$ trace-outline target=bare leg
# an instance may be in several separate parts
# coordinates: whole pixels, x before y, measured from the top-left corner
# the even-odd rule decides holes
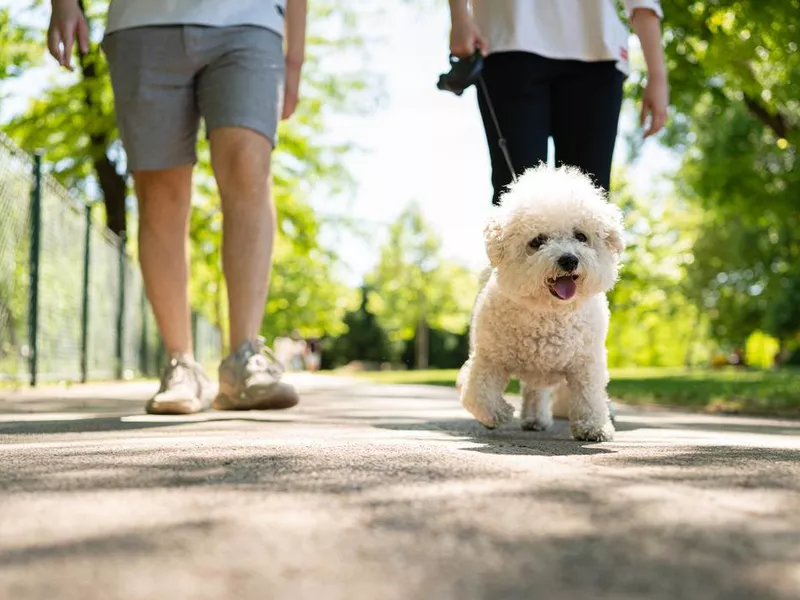
[[[481,423],[488,428],[494,428],[502,425],[513,418],[514,408],[504,400],[503,394],[510,378],[506,373],[500,372],[493,366],[483,361],[478,357],[473,357],[469,364],[468,371],[462,379],[461,398],[463,406]]]
[[[552,424],[552,414],[551,409],[552,389],[543,389],[528,385],[522,382],[522,397],[523,401],[521,417],[521,421],[522,429],[540,431],[548,429]]]
[[[268,291],[273,244],[276,228],[276,214],[270,191],[270,172],[271,144],[265,137],[249,129],[234,127],[222,127],[213,130],[210,135],[212,164],[222,199],[223,219],[223,268],[227,284],[230,321],[230,349],[234,352],[243,342],[255,340],[261,327]]]
[[[192,164],[167,170],[135,172],[134,177],[139,209],[139,255],[146,293],[152,308],[168,354],[192,355],[192,342],[188,293],[187,241],[188,237],[188,224],[191,201]]]

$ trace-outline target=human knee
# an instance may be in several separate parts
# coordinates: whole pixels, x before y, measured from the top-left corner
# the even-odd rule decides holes
[[[257,197],[262,194],[245,194],[237,193],[229,198],[225,198],[227,190],[262,190],[266,193],[270,172],[271,144],[265,137],[253,131],[241,128],[221,128],[212,132],[211,136],[213,168],[225,202],[251,200],[253,196]]]
[[[145,218],[154,213],[160,214],[166,211],[179,213],[187,211],[191,200],[191,164],[187,166],[164,170],[142,171],[134,172],[135,189],[140,211]]]

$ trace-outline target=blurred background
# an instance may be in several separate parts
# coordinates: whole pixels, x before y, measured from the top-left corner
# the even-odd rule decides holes
[[[298,114],[282,126],[273,170],[280,223],[270,297],[262,332],[291,369],[338,370],[383,381],[453,385],[455,371],[466,357],[469,313],[485,258],[481,234],[490,206],[489,162],[473,87],[459,98],[436,89],[437,76],[448,69],[449,15],[445,1],[407,0],[403,2],[311,0],[307,59]],[[607,345],[612,374],[611,394],[630,402],[676,404],[716,410],[790,414],[800,413],[800,263],[798,142],[800,138],[800,1],[751,2],[663,0],[665,41],[671,89],[670,123],[663,133],[643,144],[637,122],[644,66],[634,37],[631,48],[633,66],[616,154],[612,199],[625,209],[629,242],[621,281],[610,297],[613,317]],[[136,208],[116,127],[106,65],[99,47],[107,2],[83,0],[92,29],[92,52],[73,73],[60,71],[46,52],[47,2],[0,0],[0,376],[4,385],[153,376],[164,357],[136,267]],[[221,214],[203,140],[198,168],[191,229],[193,321],[197,356],[212,369],[225,349],[226,307],[220,261]]]

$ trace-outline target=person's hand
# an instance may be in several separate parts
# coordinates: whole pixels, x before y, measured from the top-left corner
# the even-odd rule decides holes
[[[644,127],[649,114],[649,124],[644,134],[644,139],[656,133],[662,129],[666,123],[669,92],[666,75],[659,76],[649,76],[648,81],[643,96],[641,113],[640,118],[640,126]]]
[[[488,44],[475,23],[473,18],[468,14],[452,19],[450,35],[450,50],[451,54],[459,58],[467,58],[473,55],[478,48],[485,57],[488,52]]]
[[[299,89],[301,74],[301,63],[289,61],[287,60],[286,66],[282,115],[281,120],[289,119],[295,111],[299,101]]]
[[[83,55],[89,52],[89,32],[87,22],[76,0],[53,0],[52,11],[48,32],[48,49],[52,56],[65,68],[72,70],[71,57],[74,44],[77,39],[79,50]]]

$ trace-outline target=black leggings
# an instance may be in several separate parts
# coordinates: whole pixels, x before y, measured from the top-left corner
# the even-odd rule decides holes
[[[613,61],[591,62],[551,59],[527,52],[503,52],[489,55],[485,62],[483,77],[508,148],[513,167],[517,175],[547,159],[548,137],[553,136],[556,163],[576,166],[593,177],[597,185],[608,191],[610,182],[611,166],[621,105],[624,74],[617,69]],[[490,153],[494,194],[492,202],[498,204],[501,193],[512,180],[510,171],[498,143],[498,135],[481,90],[478,88],[478,99]]]

